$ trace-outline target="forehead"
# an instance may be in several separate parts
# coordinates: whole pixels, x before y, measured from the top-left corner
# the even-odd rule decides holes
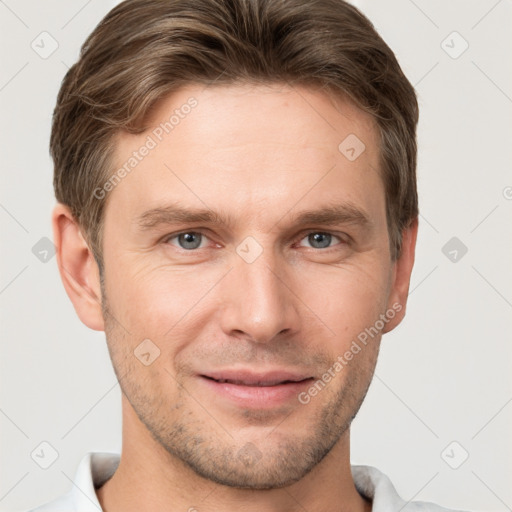
[[[319,88],[278,84],[241,84],[209,86],[190,84],[165,97],[154,105],[146,121],[147,133],[159,132],[164,124],[162,137],[169,143],[181,135],[190,142],[219,147],[233,136],[238,144],[264,142],[278,146],[288,143],[292,145],[306,145],[329,148],[335,147],[351,132],[363,139],[370,153],[377,144],[377,126],[373,117],[356,106],[342,93],[335,95]]]
[[[218,199],[228,199],[233,207],[258,203],[262,208],[273,197],[277,200],[290,199],[308,189],[322,193],[327,201],[335,200],[339,185],[345,181],[347,193],[350,197],[349,182],[361,191],[365,187],[378,186],[380,182],[378,174],[378,130],[372,117],[343,98],[308,88],[283,85],[222,85],[206,87],[194,84],[179,89],[159,102],[148,116],[145,133],[133,135],[122,132],[116,137],[115,154],[115,169],[126,168],[127,174],[110,194],[127,208],[149,207],[164,202],[173,196],[199,204],[212,200],[212,193]],[[131,159],[133,166],[126,165]],[[145,145],[150,149],[141,151]]]

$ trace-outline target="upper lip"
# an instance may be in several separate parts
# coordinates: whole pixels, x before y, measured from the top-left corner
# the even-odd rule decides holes
[[[227,381],[234,384],[258,386],[257,385],[269,386],[287,382],[298,382],[312,377],[311,375],[300,372],[296,372],[283,370],[273,370],[262,372],[256,372],[248,370],[234,370],[226,369],[224,370],[210,371],[206,373],[202,373],[201,376],[220,381]]]

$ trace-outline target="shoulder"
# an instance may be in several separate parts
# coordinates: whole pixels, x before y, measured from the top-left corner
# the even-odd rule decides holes
[[[372,501],[372,512],[386,512],[390,510],[400,510],[403,512],[462,512],[464,511],[445,508],[432,502],[416,501],[406,501],[400,497],[388,476],[375,467],[360,465],[352,465],[351,468],[355,486],[360,494]]]
[[[61,495],[55,499],[27,512],[95,512],[102,511],[96,493],[96,488],[100,487],[103,483],[111,477],[117,468],[120,460],[120,455],[116,453],[104,452],[88,452],[82,458],[76,471],[72,486],[66,493]]]

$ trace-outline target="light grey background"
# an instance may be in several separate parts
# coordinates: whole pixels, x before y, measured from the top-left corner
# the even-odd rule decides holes
[[[352,463],[374,465],[389,475],[403,498],[438,502],[448,507],[478,511],[512,511],[512,379],[511,375],[512,251],[512,38],[512,4],[510,0],[418,0],[356,1],[397,55],[401,65],[418,92],[420,104],[419,149],[420,231],[407,318],[398,329],[384,337],[375,377],[366,400],[352,427]],[[84,0],[40,2],[0,0],[1,67],[0,90],[2,132],[0,210],[2,252],[0,283],[1,322],[0,397],[0,512],[18,512],[46,502],[69,489],[79,460],[88,451],[121,451],[120,390],[110,363],[103,335],[82,325],[64,291],[52,253],[45,253],[44,237],[51,238],[50,213],[53,205],[52,166],[48,154],[50,120],[60,82],[68,66],[76,60],[81,43],[115,2]],[[46,440],[58,453],[58,459],[45,471],[30,456]],[[45,59],[39,54],[51,51],[54,38],[59,47]],[[468,248],[463,256],[461,243]]]

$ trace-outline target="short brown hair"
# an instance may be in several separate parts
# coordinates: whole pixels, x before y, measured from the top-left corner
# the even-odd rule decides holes
[[[54,113],[50,145],[55,168],[54,187],[57,200],[69,206],[102,270],[103,213],[108,196],[98,199],[93,192],[110,178],[112,171],[113,138],[121,130],[140,134],[151,108],[166,95],[187,84],[278,83],[318,86],[347,96],[359,107],[373,116],[380,132],[380,164],[386,195],[387,220],[393,259],[400,255],[402,232],[418,215],[416,179],[416,127],[418,120],[418,105],[414,89],[403,73],[392,51],[377,33],[370,21],[353,6],[342,0],[126,0],[110,11],[83,44],[78,62],[71,67],[63,80]]]

